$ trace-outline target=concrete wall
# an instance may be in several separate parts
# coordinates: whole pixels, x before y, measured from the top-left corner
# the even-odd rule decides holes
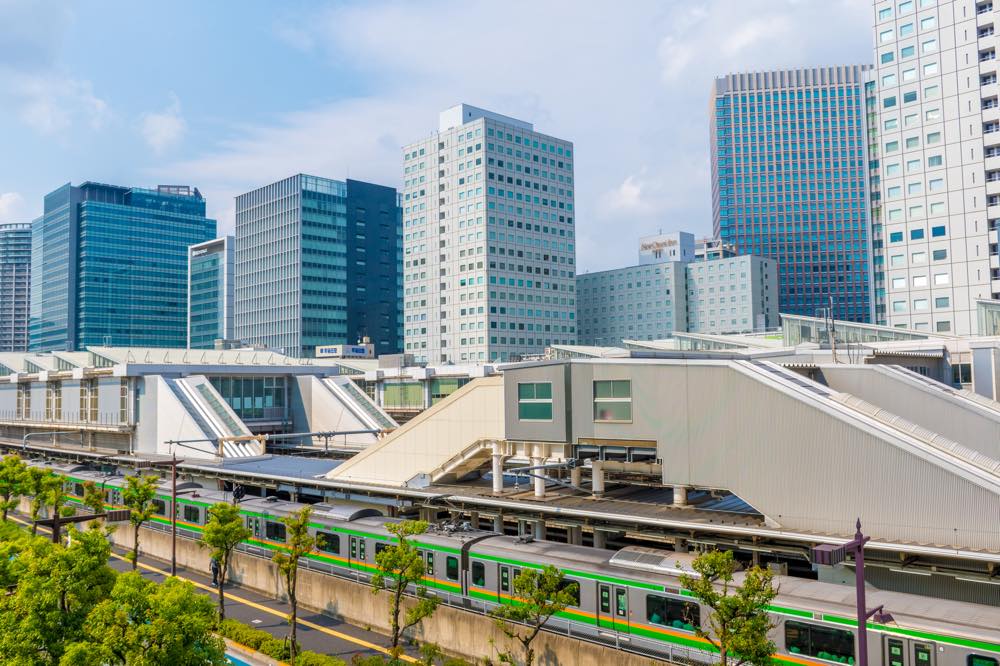
[[[363,627],[369,627],[381,632],[388,632],[388,594],[373,595],[370,586],[299,568],[298,588],[300,606]],[[441,605],[432,618],[426,620],[409,635],[423,642],[433,642],[452,653],[471,659],[496,655],[490,641],[502,647],[507,645],[507,640],[489,617]],[[544,632],[534,641],[539,665],[572,664],[576,666],[606,666],[625,662],[644,666],[664,663],[559,635]],[[271,560],[236,552],[230,579],[240,585],[274,597],[285,598],[285,590],[276,566]],[[179,538],[177,544],[177,565],[208,573],[209,569],[209,550],[200,547],[196,541]],[[140,536],[140,552],[165,560],[169,560],[171,545],[170,533],[142,528]],[[133,546],[131,528],[124,525],[113,534],[115,543],[127,549]]]

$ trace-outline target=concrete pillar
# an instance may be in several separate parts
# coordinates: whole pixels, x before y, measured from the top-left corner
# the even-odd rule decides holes
[[[469,513],[469,521],[473,529],[479,529],[479,514],[476,510]]]
[[[592,493],[595,495],[603,494],[605,489],[605,482],[603,465],[598,461],[594,461],[592,464]]]
[[[606,547],[606,533],[597,529],[595,529],[593,533],[593,547],[602,549]]]
[[[582,467],[578,466],[571,469],[570,478],[571,485],[575,488],[580,488],[582,481]]]
[[[547,533],[546,526],[544,520],[538,520],[534,522],[534,539],[540,541],[546,539]]]
[[[503,456],[498,453],[493,453],[492,458],[492,467],[491,471],[492,475],[492,489],[494,494],[500,494],[503,490]]]
[[[504,522],[502,514],[498,514],[498,515],[494,517],[493,524],[493,530],[503,535],[504,531]]]
[[[673,486],[673,506],[678,507],[682,507],[687,506],[687,488],[683,486]]]
[[[567,540],[570,545],[582,545],[582,527],[578,525],[576,526],[570,526],[567,530]]]
[[[539,498],[544,498],[546,490],[545,486],[546,480],[544,477],[544,470],[536,469],[531,472],[536,475],[533,479],[534,481],[534,497]],[[531,457],[531,466],[537,468],[544,464],[545,459],[540,457]]]

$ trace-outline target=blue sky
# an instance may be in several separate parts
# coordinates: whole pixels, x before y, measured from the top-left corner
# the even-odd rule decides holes
[[[436,129],[438,111],[462,101],[534,122],[536,129],[575,141],[579,269],[583,271],[635,263],[637,237],[664,229],[711,233],[707,111],[712,76],[738,71],[871,62],[871,1],[865,0],[631,0],[627,2],[320,2],[246,0],[209,2],[40,2],[0,0],[0,221],[30,220],[41,212],[42,195],[64,183],[92,180],[128,185],[191,184],[201,188],[223,231],[231,229],[234,195],[296,172],[399,185],[401,146]]]

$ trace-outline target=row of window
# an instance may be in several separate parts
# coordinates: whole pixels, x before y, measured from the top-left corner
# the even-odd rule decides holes
[[[631,380],[594,380],[593,385],[593,418],[595,422],[632,422]],[[527,382],[518,384],[518,419],[524,421],[551,421],[553,417],[552,394],[552,382]]]

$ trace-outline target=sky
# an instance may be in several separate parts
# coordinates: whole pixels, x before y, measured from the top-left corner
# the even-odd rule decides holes
[[[461,101],[532,122],[537,130],[575,142],[577,257],[580,272],[635,264],[639,236],[678,229],[709,236],[712,228],[707,104],[714,77],[728,73],[871,62],[871,0],[687,0],[450,2],[444,0],[347,2],[238,0],[164,2],[0,0],[0,222],[29,221],[41,213],[43,195],[67,182],[97,181],[122,185],[190,184],[200,189],[221,233],[232,232],[235,195],[296,173],[400,186],[402,146],[436,131],[438,112]]]

